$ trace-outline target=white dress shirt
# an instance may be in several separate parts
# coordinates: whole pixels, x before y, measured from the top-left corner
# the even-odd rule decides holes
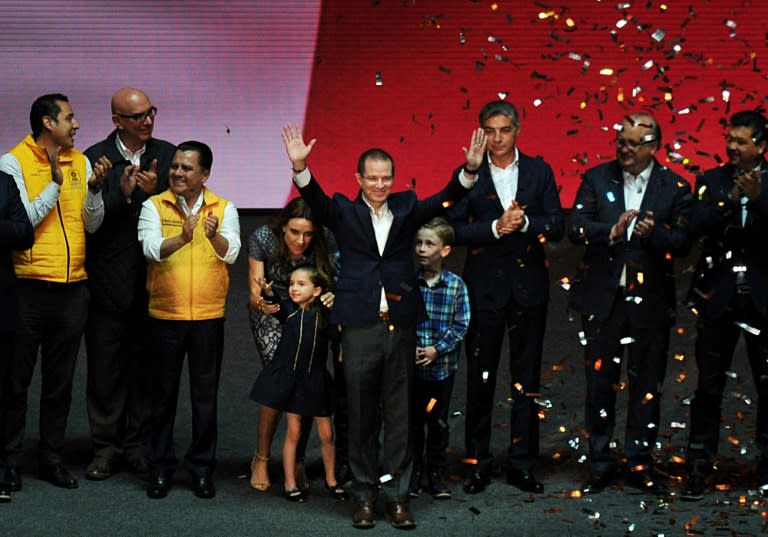
[[[638,210],[640,209],[654,164],[653,159],[648,166],[636,176],[626,171],[622,171],[622,175],[624,183],[624,191],[625,211],[633,209]],[[634,227],[637,221],[637,216],[631,220],[626,229],[626,240],[630,240],[633,232]],[[624,287],[626,284],[626,265],[622,271],[620,282],[620,286]],[[640,214],[639,217],[644,218],[644,215]]]

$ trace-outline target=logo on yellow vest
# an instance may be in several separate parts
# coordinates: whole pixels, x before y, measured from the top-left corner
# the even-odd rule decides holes
[[[69,169],[69,175],[70,181],[73,187],[78,188],[82,188],[82,180],[78,171],[74,169]]]

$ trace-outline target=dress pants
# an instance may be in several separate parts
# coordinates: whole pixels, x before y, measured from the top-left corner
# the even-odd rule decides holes
[[[444,470],[447,464],[446,450],[449,445],[450,430],[448,423],[448,419],[455,376],[453,372],[446,379],[429,381],[416,378],[414,382],[413,419],[413,438],[415,458],[417,464],[422,458],[422,454],[426,453],[426,461],[431,471]],[[428,408],[434,398],[434,406]],[[427,431],[425,436],[425,426]]]
[[[630,468],[639,465],[650,465],[659,427],[661,388],[665,373],[669,324],[663,310],[650,318],[639,319],[635,311],[636,305],[633,301],[626,301],[624,291],[621,287],[615,297],[612,312],[608,320],[604,322],[583,317],[583,327],[587,341],[585,362],[586,386],[585,423],[589,438],[591,470],[608,472],[615,468],[615,458],[611,452],[610,446],[616,423],[616,398],[625,351],[625,344],[620,343],[623,337],[632,338],[633,342],[627,343],[628,410],[624,451]]]
[[[34,374],[39,350],[41,351],[41,385],[38,459],[43,465],[61,464],[67,422],[72,396],[72,386],[77,356],[86,320],[90,293],[84,282],[70,283],[51,283],[40,280],[19,279],[17,285],[19,304],[19,321],[17,329],[15,349],[10,364],[4,397],[5,419],[5,446],[9,464],[18,465],[22,456],[26,421],[28,389]]]
[[[539,453],[539,421],[535,399],[540,389],[540,374],[547,304],[524,308],[512,302],[502,309],[473,311],[469,330],[466,339],[467,367],[467,406],[465,430],[465,445],[467,458],[477,460],[477,472],[487,476],[490,472],[493,458],[490,452],[490,443],[492,427],[492,415],[497,396],[496,391],[497,373],[505,330],[509,332],[510,368],[513,401],[510,419],[510,445],[507,451],[507,463],[510,468],[522,470],[531,469]]]
[[[376,501],[379,483],[387,502],[407,501],[412,468],[411,415],[411,395],[416,344],[415,326],[396,326],[379,319],[375,324],[361,328],[345,327],[342,334],[342,344],[349,413],[349,462],[354,477],[352,491],[357,501]],[[379,408],[381,408],[382,441],[379,445]]]
[[[152,358],[152,395],[151,430],[147,448],[147,460],[154,476],[171,476],[177,463],[173,445],[173,435],[183,362],[186,354],[188,363],[192,412],[192,440],[185,456],[186,465],[194,477],[203,477],[211,474],[214,470],[217,440],[217,397],[223,354],[224,318],[195,321],[171,321],[150,318],[152,341],[149,351]]]
[[[726,383],[726,372],[730,369],[736,344],[740,334],[744,334],[747,353],[757,392],[756,444],[761,453],[761,471],[768,472],[768,360],[768,320],[757,311],[749,295],[736,294],[723,317],[710,321],[700,320],[697,327],[696,358],[698,369],[698,384],[691,407],[691,429],[689,437],[688,462],[709,461],[718,453],[723,391]],[[758,336],[736,325],[738,321],[760,331]]]
[[[5,445],[3,435],[5,428],[5,411],[2,402],[6,384],[8,380],[9,365],[14,351],[15,331],[0,330],[0,480],[2,482],[6,466]]]
[[[85,330],[85,339],[87,355],[87,407],[94,453],[96,457],[111,459],[120,454],[131,460],[144,455],[149,428],[149,419],[151,403],[150,372],[151,363],[145,349],[148,322],[146,303],[123,312],[109,311],[91,307]]]

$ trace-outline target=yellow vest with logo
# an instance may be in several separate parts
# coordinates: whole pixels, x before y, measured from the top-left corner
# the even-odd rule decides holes
[[[74,147],[60,153],[59,158],[63,179],[58,200],[50,212],[35,229],[35,242],[31,249],[13,253],[13,260],[17,277],[65,283],[86,280],[85,261],[85,230],[82,213],[87,192],[86,157]],[[45,148],[38,146],[30,134],[10,151],[20,164],[29,200],[34,200],[51,181],[51,171],[49,159]]]
[[[200,218],[193,234],[193,240],[160,262],[148,262],[147,288],[149,293],[149,313],[151,317],[166,320],[203,320],[224,317],[226,296],[228,291],[229,277],[227,264],[218,258],[211,243],[205,236],[204,223],[205,216],[212,213],[222,221],[227,200],[216,195],[205,187],[202,194],[204,203],[199,212]],[[185,216],[177,204],[175,193],[171,189],[150,198],[160,217],[163,239],[181,234]]]

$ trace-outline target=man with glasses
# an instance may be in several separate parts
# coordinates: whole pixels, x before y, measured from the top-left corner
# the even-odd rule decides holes
[[[105,217],[101,229],[87,238],[87,265],[91,295],[88,320],[85,330],[87,358],[87,405],[94,455],[86,470],[86,478],[93,480],[105,479],[115,473],[121,456],[137,475],[144,477],[148,474],[144,453],[150,409],[149,366],[146,362],[145,341],[147,315],[146,266],[137,237],[138,219],[142,203],[152,195],[168,188],[168,172],[175,150],[171,143],[152,137],[157,109],[143,91],[133,88],[122,88],[113,95],[111,102],[112,119],[115,129],[108,137],[85,151],[86,156],[92,160],[105,156],[113,165],[101,191],[105,206]]]
[[[671,320],[674,315],[674,286],[671,256],[684,255],[689,247],[687,228],[691,196],[689,183],[653,158],[661,146],[661,130],[654,118],[644,113],[631,113],[616,126],[616,159],[586,171],[576,196],[568,236],[576,244],[586,245],[584,258],[574,279],[569,305],[582,315],[582,331],[579,335],[585,350],[586,390],[585,423],[589,439],[589,477],[582,489],[586,493],[599,493],[613,483],[617,464],[611,446],[616,420],[615,403],[625,351],[627,355],[628,407],[624,453],[626,457],[629,483],[645,492],[661,493],[665,490],[654,471],[652,454],[660,424],[660,398],[665,369]]]
[[[487,103],[479,113],[479,130],[487,138],[487,151],[468,152],[466,162],[454,171],[453,178],[477,178],[478,186],[459,204],[449,211],[449,218],[456,231],[456,243],[469,246],[463,274],[470,296],[471,320],[466,340],[467,368],[467,407],[465,431],[467,474],[463,487],[465,492],[472,494],[482,492],[489,483],[493,457],[490,451],[493,409],[496,401],[496,382],[505,331],[509,333],[509,363],[513,401],[510,412],[510,443],[506,454],[507,482],[526,492],[539,493],[545,489],[533,472],[539,449],[539,421],[535,399],[539,395],[540,373],[547,310],[549,283],[543,242],[560,240],[564,234],[564,222],[557,188],[550,166],[541,159],[522,154],[516,145],[520,124],[517,108],[504,100]]]
[[[409,483],[413,465],[410,432],[410,404],[416,353],[416,321],[425,314],[413,262],[413,243],[416,231],[426,221],[442,213],[474,185],[474,180],[455,179],[439,193],[420,202],[413,191],[393,193],[394,163],[388,152],[375,148],[365,152],[359,157],[356,179],[361,191],[353,201],[338,193],[328,198],[307,168],[306,160],[316,141],[305,142],[297,126],[283,127],[282,136],[294,173],[294,182],[315,213],[334,232],[342,259],[330,321],[342,326],[342,345],[349,414],[349,461],[354,478],[352,489],[357,503],[352,519],[353,526],[364,530],[375,525],[375,505],[380,487],[386,498],[387,517],[394,528],[413,529],[415,523],[407,503]],[[481,151],[484,141],[483,133],[475,134],[471,151]],[[378,439],[378,408],[383,424],[383,439],[380,447]]]
[[[768,345],[768,259],[765,240],[768,230],[768,190],[761,187],[768,173],[765,156],[768,145],[768,120],[758,111],[743,111],[732,115],[727,129],[726,150],[729,161],[726,165],[708,170],[697,178],[694,202],[691,213],[691,233],[696,238],[702,238],[702,252],[695,271],[689,296],[692,311],[697,315],[696,361],[699,373],[698,383],[690,413],[691,421],[687,457],[691,470],[689,478],[682,487],[681,497],[686,500],[701,500],[712,482],[715,458],[718,452],[723,392],[739,335],[744,334],[746,350],[757,392],[757,407],[755,443],[759,453],[758,484],[762,497],[768,497],[768,363],[765,358]]]

